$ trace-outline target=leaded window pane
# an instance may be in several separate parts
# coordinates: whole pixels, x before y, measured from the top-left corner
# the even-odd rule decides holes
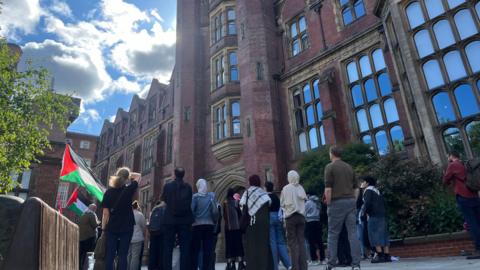
[[[377,49],[372,53],[372,57],[374,62],[375,70],[378,71],[382,70],[382,69],[386,68],[386,66],[382,50],[381,49]]]
[[[301,95],[299,91],[296,91],[294,94],[293,98],[294,102],[294,106],[296,107],[300,107],[302,104],[301,99]]]
[[[305,125],[304,124],[303,116],[302,111],[298,110],[295,112],[295,116],[297,127],[297,129],[303,129]]]
[[[444,84],[444,82],[439,64],[437,60],[430,60],[423,65],[423,69],[426,81],[429,88],[429,89],[433,89]]]
[[[361,87],[358,85],[354,85],[352,88],[352,95],[354,107],[357,107],[364,104]]]
[[[376,104],[370,107],[370,114],[372,122],[373,128],[376,128],[384,125],[384,124],[380,107],[378,104]]]
[[[307,147],[307,143],[306,134],[305,133],[300,133],[298,137],[299,141],[300,150],[301,152],[305,152],[309,149]]]
[[[310,103],[312,100],[311,95],[310,86],[311,85],[307,84],[303,87],[303,92],[305,105],[307,103]]]
[[[314,114],[314,110],[313,106],[308,106],[306,109],[307,125],[310,126],[314,124],[315,122]]]
[[[386,132],[382,130],[382,131],[377,132],[375,135],[376,142],[379,154],[382,155],[384,155],[388,153],[389,146]]]
[[[301,16],[303,17],[300,17],[299,22],[299,26],[300,32],[304,32],[306,29],[306,22],[305,17]]]
[[[310,145],[311,149],[315,149],[318,148],[318,139],[317,132],[315,128],[311,128],[313,129],[310,129],[309,133]]]
[[[448,0],[448,4],[450,8],[451,9],[452,9],[460,5],[466,1],[464,0]]]
[[[238,102],[233,102],[232,105],[232,116],[235,117],[239,117],[240,115],[240,103]]]
[[[348,7],[344,9],[342,13],[343,17],[344,25],[347,25],[353,22],[353,16],[352,9],[349,7]]]
[[[361,72],[363,77],[365,77],[372,74],[372,70],[370,64],[370,62],[368,56],[362,56],[359,61]]]
[[[319,132],[320,132],[321,144],[324,145],[326,144],[326,141],[324,129],[323,124],[321,127],[320,125]]]
[[[323,111],[322,106],[320,102],[319,101],[316,105],[317,118],[319,122],[320,121],[321,121],[323,117]]]
[[[357,67],[355,62],[352,62],[347,65],[347,71],[350,83],[357,81],[359,79],[358,74]]]
[[[394,99],[390,98],[384,102],[384,107],[387,120],[388,123],[391,123],[399,120],[399,118],[397,108]]]
[[[290,29],[291,31],[291,37],[294,38],[296,37],[298,33],[297,32],[297,23],[295,22],[293,23],[292,24]]]
[[[480,157],[480,121],[473,121],[466,126],[466,131],[468,138],[470,146],[475,157]]]
[[[445,55],[443,59],[445,64],[450,81],[454,81],[463,77],[467,76],[467,74],[462,60],[459,51],[451,51]]]
[[[459,129],[455,128],[450,128],[446,130],[445,130],[443,134],[443,137],[446,148],[447,148],[448,152],[452,151],[456,151],[463,155],[465,155],[465,151],[463,141],[461,137]]]
[[[455,39],[449,22],[446,20],[441,20],[434,24],[433,28],[438,45],[440,49],[446,48],[447,47],[455,43]]]
[[[319,81],[317,80],[316,79],[313,83],[314,93],[314,97],[315,99],[319,99],[320,97]]]
[[[237,53],[235,52],[230,52],[229,55],[229,59],[230,65],[236,65],[238,64],[237,57]]]
[[[427,9],[428,14],[430,19],[432,19],[444,13],[445,12],[442,3],[437,0],[425,0],[425,5]]]
[[[235,20],[236,18],[235,10],[233,9],[229,9],[227,13],[227,16],[228,20]]]
[[[341,6],[343,6],[349,3],[349,0],[341,0],[339,1]]]
[[[368,145],[372,145],[372,139],[370,135],[366,135],[362,137],[363,144],[364,143]]]
[[[230,71],[230,75],[231,81],[236,81],[240,80],[238,78],[238,71],[236,67],[231,67]]]
[[[441,92],[433,97],[433,103],[436,113],[437,119],[440,124],[446,123],[450,121],[455,121],[456,119],[452,105],[448,94],[444,92]]]
[[[404,136],[402,128],[399,126],[394,126],[394,127],[390,129],[390,133],[394,150],[397,151],[403,151],[404,149]]]
[[[434,50],[430,37],[430,36],[427,30],[421,30],[415,34],[414,39],[417,50],[418,53],[420,58],[422,58],[431,54],[435,51]]]
[[[392,86],[389,77],[387,73],[383,73],[378,76],[378,84],[379,82],[380,91],[382,96],[386,96],[392,93]]]
[[[354,4],[355,13],[357,18],[361,17],[365,15],[365,10],[364,5],[362,0],[358,0],[360,1],[356,1]]]
[[[359,127],[360,132],[363,132],[369,130],[369,126],[366,112],[364,109],[357,111],[357,120]]]
[[[455,23],[461,39],[464,39],[476,34],[477,33],[477,29],[475,25],[474,21],[469,10],[465,9],[463,9],[456,13],[454,17]]]
[[[472,90],[472,87],[468,84],[463,84],[459,86],[458,86],[454,91],[455,96],[460,113],[462,117],[467,117],[478,113],[479,111],[479,106],[476,98]]]
[[[420,5],[418,2],[412,2],[406,9],[406,11],[408,19],[410,26],[412,29],[424,23],[425,21]]]
[[[465,49],[467,56],[469,62],[473,72],[477,72],[480,71],[480,41],[474,41],[467,45]]]
[[[292,45],[292,52],[293,56],[298,55],[296,54],[300,53],[300,44],[298,39],[295,39]]]
[[[232,121],[233,131],[233,135],[240,135],[241,133],[241,124],[239,119],[236,119]]]
[[[370,79],[366,81],[364,85],[366,91],[367,101],[368,102],[370,102],[378,98],[376,89],[375,84],[373,79]]]

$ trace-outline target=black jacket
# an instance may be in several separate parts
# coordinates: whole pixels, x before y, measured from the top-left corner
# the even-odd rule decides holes
[[[386,213],[385,206],[385,204],[383,196],[378,194],[372,190],[366,190],[364,193],[364,200],[365,212],[368,216],[373,217],[385,217]]]
[[[165,185],[163,190],[162,199],[166,204],[165,216],[163,224],[168,225],[189,225],[194,222],[194,218],[193,213],[191,209],[192,195],[192,187],[181,179],[176,179],[170,182]],[[177,213],[181,212],[181,214]]]

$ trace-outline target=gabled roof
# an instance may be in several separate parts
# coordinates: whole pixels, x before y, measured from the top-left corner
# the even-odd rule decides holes
[[[101,134],[103,134],[107,132],[109,128],[110,128],[114,125],[107,119],[105,119],[102,127],[100,135]]]
[[[129,117],[129,116],[128,112],[125,111],[121,108],[120,107],[117,111],[117,113],[115,119],[114,124],[118,123],[124,119],[128,119]]]
[[[137,94],[135,94],[132,99],[132,103],[131,101],[129,112],[130,112],[140,106],[145,104],[145,100],[140,98]]]

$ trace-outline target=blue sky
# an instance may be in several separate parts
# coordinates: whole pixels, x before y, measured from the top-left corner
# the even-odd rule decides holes
[[[10,42],[20,45],[24,51],[19,68],[24,69],[26,60],[31,60],[33,65],[47,68],[53,77],[55,92],[72,94],[83,99],[79,117],[68,129],[72,131],[98,135],[105,119],[113,120],[119,107],[128,110],[133,94],[145,95],[153,78],[158,78],[161,82],[168,83],[174,63],[176,20],[176,0],[5,0],[0,20],[0,34]]]

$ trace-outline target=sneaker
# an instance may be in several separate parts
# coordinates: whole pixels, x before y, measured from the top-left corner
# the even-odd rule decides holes
[[[372,264],[377,263],[381,263],[385,262],[385,260],[383,254],[379,254],[377,252],[371,261]]]
[[[392,262],[391,255],[389,254],[384,254],[384,262]]]
[[[312,266],[316,266],[321,264],[320,261],[312,261],[311,264]]]
[[[475,259],[480,259],[480,250],[475,250],[472,254],[472,255],[466,257],[466,259],[470,260]]]

